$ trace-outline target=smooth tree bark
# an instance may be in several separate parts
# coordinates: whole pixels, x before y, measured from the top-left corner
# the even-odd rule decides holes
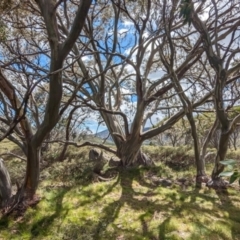
[[[23,107],[21,102],[18,98],[14,87],[2,72],[0,75],[0,88],[10,102],[13,110],[15,110],[15,121],[19,121],[23,133],[25,138],[24,139],[26,147],[27,163],[25,178],[22,188],[23,195],[27,198],[33,198],[38,186],[39,180],[39,165],[40,149],[44,140],[60,119],[60,105],[62,98],[63,88],[62,73],[65,59],[71,50],[79,35],[82,29],[92,1],[91,0],[81,1],[79,5],[69,33],[64,40],[60,39],[60,35],[56,15],[57,8],[59,4],[52,0],[48,1],[44,0],[35,0],[39,8],[45,24],[49,44],[51,52],[49,72],[47,76],[49,80],[49,94],[44,117],[42,122],[35,133],[32,132],[31,125],[28,120],[26,114],[27,98],[25,100]],[[28,96],[29,93],[25,94]]]
[[[86,79],[89,73],[97,75],[99,77],[87,86],[91,91],[81,88],[81,94],[86,96],[85,98],[78,96],[86,105],[94,110],[99,112],[117,148],[117,156],[122,160],[122,165],[127,166],[141,163],[145,165],[151,164],[151,160],[146,155],[141,152],[141,146],[144,141],[159,134],[168,129],[186,114],[185,109],[179,111],[161,125],[147,131],[144,128],[147,118],[153,115],[148,112],[155,113],[167,107],[162,107],[169,91],[174,89],[174,83],[172,80],[172,73],[169,72],[156,80],[152,81],[149,75],[153,73],[156,68],[163,69],[163,64],[159,56],[159,51],[167,46],[165,41],[166,35],[162,30],[164,24],[162,14],[157,14],[164,9],[155,1],[146,0],[140,7],[135,3],[123,4],[112,1],[112,6],[103,3],[99,4],[97,9],[93,9],[93,13],[89,17],[84,29],[84,32],[89,39],[88,51],[92,56],[91,62],[95,67],[87,69],[84,62],[80,62],[79,66]],[[181,81],[188,70],[198,61],[204,51],[199,48],[200,40],[197,43],[190,47],[181,64],[175,66],[175,73],[178,80]],[[135,29],[135,33],[131,36],[134,40],[134,46],[128,51],[131,52],[127,56],[122,53],[124,49],[118,48],[121,44],[122,39],[119,35],[118,30],[121,17],[132,23]],[[121,109],[124,99],[124,95],[121,88],[129,83],[133,82],[132,91],[128,94],[135,96],[133,115],[130,121],[128,115]],[[113,13],[109,18],[104,18],[105,23],[113,28],[112,33],[105,33],[103,29],[98,30],[93,28],[95,15],[94,11],[100,13],[106,10],[106,14]],[[155,29],[154,34],[147,37],[149,33],[149,29],[152,21],[158,23],[159,28]],[[212,93],[202,97],[202,99],[192,104],[192,108],[204,103],[210,97]],[[184,25],[175,20],[173,28],[175,30],[180,29]],[[101,30],[105,42],[103,43],[96,36]],[[135,6],[137,15],[133,18],[132,13]],[[156,18],[154,18],[150,11],[156,11]],[[127,72],[126,67],[133,68],[132,72]],[[170,4],[168,8],[177,9]],[[117,63],[113,61],[114,57],[118,59]],[[126,102],[127,107],[131,105],[131,103]],[[145,11],[140,11],[141,7]],[[177,19],[175,11],[174,16]]]
[[[65,59],[71,50],[80,33],[82,29],[90,7],[92,0],[82,1],[79,6],[74,20],[72,24],[71,30],[65,41],[61,43],[57,24],[56,13],[56,5],[55,1],[50,1],[40,0],[36,2],[38,5],[45,22],[47,32],[50,46],[51,50],[51,56],[49,82],[49,96],[46,108],[46,112],[42,123],[37,131],[32,138],[30,147],[28,149],[28,158],[31,157],[28,161],[26,177],[24,184],[24,189],[25,187],[27,193],[30,193],[31,198],[35,193],[38,185],[39,179],[39,150],[44,139],[49,133],[57,123],[60,117],[59,112],[62,95],[63,88],[62,81],[62,73],[63,63]],[[37,171],[37,174],[33,173]]]
[[[169,54],[170,56],[165,57],[163,50],[161,47],[159,52],[161,57],[162,62],[166,69],[174,85],[174,88],[181,102],[187,118],[191,129],[191,133],[193,141],[195,161],[197,173],[196,174],[196,186],[201,188],[201,182],[206,182],[205,162],[203,160],[200,156],[200,151],[199,140],[196,126],[193,114],[193,105],[184,90],[176,73],[174,69],[176,59],[176,49],[173,40],[171,36],[173,26],[174,18],[174,14],[177,9],[176,3],[168,13],[167,8],[167,1],[165,0],[163,4],[163,17],[164,29],[166,34],[166,38],[165,40],[168,44]]]
[[[97,76],[95,80],[80,90],[81,94],[77,97],[93,110],[99,112],[116,146],[118,157],[122,159],[122,164],[126,166],[134,164],[141,159],[141,146],[144,141],[169,129],[186,114],[191,126],[194,143],[198,175],[205,176],[204,163],[201,159],[197,133],[193,115],[195,109],[209,100],[214,92],[206,82],[207,69],[204,65],[199,63],[204,53],[201,36],[197,35],[194,28],[187,29],[177,15],[181,1],[165,2],[161,5],[156,1],[147,0],[143,2],[132,2],[128,4],[112,1],[112,5],[101,2],[93,8],[83,31],[88,41],[88,53],[92,59],[79,62],[80,69],[85,78],[89,78],[89,74]],[[149,112],[159,113],[166,109],[165,101],[176,99],[175,95],[179,96],[178,100],[179,106],[172,105],[173,112],[170,117],[157,126],[147,130],[143,127],[150,116]],[[187,78],[191,78],[191,84],[203,91],[198,95],[184,96],[185,89],[181,88],[181,83]],[[169,21],[172,21],[169,38],[174,42],[172,51],[168,46],[167,31],[161,31],[166,28]],[[106,14],[108,18],[101,16],[105,28],[99,27],[93,28],[101,13]],[[224,39],[232,30],[230,26],[226,31],[218,35],[218,42]],[[127,21],[123,34],[119,33],[120,20]],[[126,36],[132,40],[130,47],[126,49],[124,40]],[[193,69],[199,65],[199,73],[192,75]],[[159,77],[153,80],[151,75],[159,71]],[[164,5],[167,12],[171,12],[172,16],[166,15],[164,21]],[[211,33],[214,37],[215,32],[211,29]],[[139,162],[147,162],[147,158]],[[171,56],[174,60],[171,66]],[[201,6],[197,9],[201,13]],[[112,30],[106,32],[106,28]],[[94,67],[89,67],[90,63]]]

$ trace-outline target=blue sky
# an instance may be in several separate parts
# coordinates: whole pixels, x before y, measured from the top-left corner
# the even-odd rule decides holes
[[[98,122],[95,120],[87,119],[89,120],[86,120],[85,124],[92,132],[94,134],[97,132],[95,131],[99,132],[103,131],[107,129],[106,126],[101,125],[103,124],[99,125],[98,126]]]
[[[138,34],[135,33],[136,30],[132,22],[128,21],[119,21],[118,26],[118,35],[119,39],[118,43],[119,43],[118,47],[115,52],[119,52],[127,57],[137,44],[138,40]],[[98,126],[98,122],[94,116],[93,119],[88,119],[86,122],[86,126],[90,128],[91,131],[95,133],[96,131],[100,132],[107,129],[105,125]],[[114,23],[110,20],[108,26],[106,26],[105,34],[109,37],[108,39],[109,49],[111,49],[112,43],[112,36],[111,28],[107,28]],[[154,79],[158,79],[163,76],[164,72],[160,70],[160,71],[153,72],[149,74],[149,77],[154,80]],[[151,126],[151,121],[153,124],[157,123],[158,119],[162,115],[157,114],[151,118],[152,121],[148,120],[146,125],[147,127]],[[129,98],[132,103],[134,103],[138,100],[134,90],[133,94]],[[104,40],[100,40],[99,43],[101,46],[98,51],[104,51],[100,48],[105,48],[105,44]],[[130,72],[136,72],[129,63],[125,68]],[[123,85],[122,91],[131,93],[128,86]],[[123,101],[121,109],[124,113],[124,109],[128,108],[126,104]],[[134,111],[131,111],[131,116],[129,116],[129,123],[131,122],[134,116]],[[113,59],[115,63],[122,61],[119,57],[114,57]],[[132,55],[131,59],[135,62],[136,50]],[[151,34],[146,31],[145,36],[146,38]],[[101,59],[105,60],[104,54]],[[103,39],[106,37],[102,35]],[[88,60],[86,57],[84,60]],[[146,54],[146,58],[147,56],[149,54]]]

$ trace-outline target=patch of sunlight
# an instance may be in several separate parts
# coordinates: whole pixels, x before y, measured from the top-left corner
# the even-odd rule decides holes
[[[214,222],[214,226],[213,230],[214,230],[222,236],[226,238],[227,239],[231,239],[232,235],[232,231],[231,227],[232,227],[230,223],[222,220],[217,220],[219,221]]]
[[[182,239],[186,239],[189,234],[193,229],[191,225],[188,225],[182,222],[181,219],[178,218],[174,216],[171,216],[161,223],[159,227],[159,235],[160,239],[164,238],[165,239],[178,239],[176,240]]]
[[[1,146],[0,148],[0,152],[1,154],[5,152],[14,150],[15,149],[21,149],[16,144],[12,142],[7,139],[3,139],[5,140],[1,141],[0,146]]]
[[[229,198],[233,202],[230,204],[222,204],[215,191],[204,188],[196,192],[192,185],[185,191],[178,186],[166,187],[156,186],[146,179],[152,171],[155,176],[173,176],[173,180],[180,176],[194,178],[195,171],[192,167],[183,171],[175,171],[158,162],[159,166],[153,169],[145,168],[128,170],[113,181],[92,183],[88,175],[82,175],[74,182],[69,182],[74,178],[71,173],[75,166],[73,161],[72,163],[57,163],[61,170],[56,170],[54,165],[45,171],[38,192],[41,197],[40,203],[34,208],[29,208],[24,217],[19,220],[9,219],[4,223],[0,222],[0,239],[19,239],[50,240],[54,239],[77,240],[93,240],[97,239],[108,240],[114,239],[139,240],[159,239],[182,240],[202,239],[206,240],[229,239],[240,239],[240,201],[239,191],[230,188]],[[70,171],[69,175],[61,175],[66,172],[62,166],[69,166]],[[51,174],[54,169],[55,176]],[[157,155],[159,150],[155,149]],[[76,160],[76,167],[79,166]]]

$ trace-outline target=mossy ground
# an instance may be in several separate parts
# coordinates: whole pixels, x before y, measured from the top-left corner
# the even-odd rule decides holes
[[[229,188],[229,195],[219,195],[215,191],[204,188],[200,190],[195,190],[193,181],[189,181],[189,185],[184,188],[174,183],[171,187],[161,187],[150,180],[152,175],[173,180],[182,177],[192,180],[194,179],[194,167],[188,166],[184,171],[174,170],[159,161],[155,168],[133,168],[125,170],[121,169],[115,179],[108,182],[94,182],[91,176],[91,167],[86,160],[87,152],[86,147],[69,155],[69,160],[62,163],[54,163],[49,167],[42,170],[38,194],[42,199],[36,207],[28,209],[24,216],[16,218],[12,217],[0,220],[0,239],[45,239],[85,239],[99,239],[108,240],[115,239],[119,240],[128,239],[152,239],[194,239],[214,240],[223,239],[240,239],[240,193],[238,188]],[[156,151],[149,151],[150,156]]]

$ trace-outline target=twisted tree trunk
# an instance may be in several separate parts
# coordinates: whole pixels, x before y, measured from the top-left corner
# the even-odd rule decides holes
[[[151,158],[146,155],[146,154],[142,152],[141,147],[142,143],[137,139],[136,138],[122,143],[120,147],[119,147],[117,151],[117,155],[121,160],[121,165],[126,167],[129,166],[137,166],[141,165],[148,166],[154,165],[154,164]]]
[[[214,48],[211,39],[209,31],[206,26],[204,22],[200,19],[194,9],[193,4],[191,0],[192,10],[191,17],[193,24],[196,29],[201,35],[202,40],[205,52],[212,68],[215,72],[215,80],[214,93],[213,97],[216,113],[216,117],[221,125],[221,131],[220,142],[219,140],[217,155],[215,159],[215,164],[214,168],[212,172],[212,180],[207,185],[214,188],[225,187],[225,182],[218,176],[224,169],[224,165],[221,164],[220,161],[224,160],[228,149],[229,142],[230,136],[233,131],[235,127],[235,123],[239,121],[240,116],[237,116],[234,120],[230,121],[229,119],[224,105],[225,105],[223,94],[224,88],[226,85],[229,74],[231,71],[235,71],[233,67],[230,72],[226,63],[225,65],[224,61],[228,62],[231,58],[227,59],[222,57],[222,56],[217,42]],[[216,27],[215,32],[220,31]],[[232,43],[228,46],[230,47]]]

